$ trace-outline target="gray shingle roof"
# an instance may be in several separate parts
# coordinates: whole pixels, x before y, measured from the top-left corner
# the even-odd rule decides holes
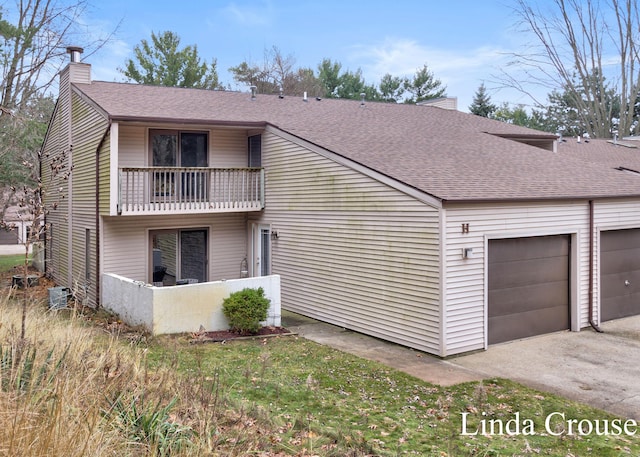
[[[441,199],[451,201],[483,201],[523,199],[594,198],[628,196],[640,196],[640,176],[615,170],[620,166],[640,171],[640,149],[631,149],[596,140],[586,143],[590,148],[574,149],[561,142],[556,153],[498,136],[527,136],[550,138],[548,134],[460,112],[425,106],[388,104],[367,102],[363,107],[359,101],[329,99],[304,101],[299,97],[283,97],[260,94],[253,101],[248,93],[201,90],[102,82],[74,85],[116,121],[138,120],[212,124],[269,124]]]

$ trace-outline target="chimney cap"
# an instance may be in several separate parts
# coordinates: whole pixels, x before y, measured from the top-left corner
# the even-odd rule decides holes
[[[66,49],[67,53],[70,54],[71,58],[71,62],[78,62],[79,60],[80,54],[82,54],[84,50],[82,47],[72,46],[68,46]]]

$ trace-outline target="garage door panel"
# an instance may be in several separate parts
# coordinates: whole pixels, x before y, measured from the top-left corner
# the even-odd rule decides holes
[[[606,274],[601,276],[602,280],[601,295],[602,299],[608,299],[617,296],[624,296],[640,292],[640,271],[635,270],[621,273]]]
[[[502,262],[491,264],[491,270],[492,274],[489,277],[489,289],[497,287],[504,288],[513,288],[522,286],[533,283],[537,284],[550,282],[554,282],[560,280],[565,282],[568,278],[568,260],[566,256],[564,257],[553,257],[519,261]]]
[[[640,271],[601,275],[602,280],[601,293],[601,320],[604,321],[640,314]]]
[[[492,344],[500,342],[568,329],[570,325],[570,301],[569,288],[570,266],[569,258],[570,248],[570,235],[565,235],[548,236],[493,240],[489,240],[488,277],[488,343]]]
[[[489,333],[489,344],[494,344],[537,335],[558,331],[567,330],[569,327],[569,316],[565,305],[547,308],[490,318],[488,323],[491,330]]]
[[[618,230],[601,232],[601,251],[622,251],[631,248],[640,248],[640,230],[636,229],[628,229],[624,230]]]
[[[601,302],[602,306],[602,314],[601,319],[604,321],[626,317],[640,314],[640,292],[626,295],[607,298],[608,299],[603,298]]]
[[[557,281],[536,285],[531,285],[508,289],[489,290],[488,300],[491,305],[489,312],[489,318],[496,316],[521,312],[523,309],[534,310],[558,306],[563,306],[567,311],[569,303],[566,286],[566,281]]]
[[[600,320],[605,321],[640,314],[640,229],[624,229],[626,230],[604,231],[600,234],[601,245],[600,266]]]
[[[556,256],[566,256],[569,252],[569,244],[568,237],[564,236],[542,236],[540,237],[516,238],[508,239],[490,240],[491,252],[489,259],[490,264],[496,262],[521,261],[523,260],[545,258]]]
[[[640,248],[632,249],[610,251],[606,251],[606,255],[603,255],[601,262],[601,271],[606,273],[604,275],[619,273],[637,270],[640,270]]]
[[[15,228],[11,230],[0,229],[0,244],[18,244],[19,240],[18,239],[18,234],[16,229]]]

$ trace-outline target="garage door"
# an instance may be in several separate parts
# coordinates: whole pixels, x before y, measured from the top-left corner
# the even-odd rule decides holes
[[[0,244],[18,244],[18,237],[17,230],[15,229],[11,230],[7,230],[0,228]]]
[[[548,236],[493,240],[489,240],[488,275],[488,342],[491,344],[568,329],[570,325],[569,259],[570,235]]]
[[[640,314],[640,229],[630,229],[601,232],[600,238],[601,242],[601,320],[603,321]]]

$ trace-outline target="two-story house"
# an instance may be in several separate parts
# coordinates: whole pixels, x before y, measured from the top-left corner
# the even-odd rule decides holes
[[[441,356],[485,348],[497,342],[561,330],[579,330],[607,319],[640,313],[640,179],[639,149],[602,141],[568,145],[552,135],[438,107],[188,89],[93,81],[90,65],[80,62],[79,49],[71,48],[72,61],[60,74],[60,96],[43,147],[42,175],[49,201],[58,205],[46,218],[52,229],[46,248],[48,274],[93,307],[101,302],[104,274],[115,273],[155,287],[273,274],[281,277],[282,308]]]

